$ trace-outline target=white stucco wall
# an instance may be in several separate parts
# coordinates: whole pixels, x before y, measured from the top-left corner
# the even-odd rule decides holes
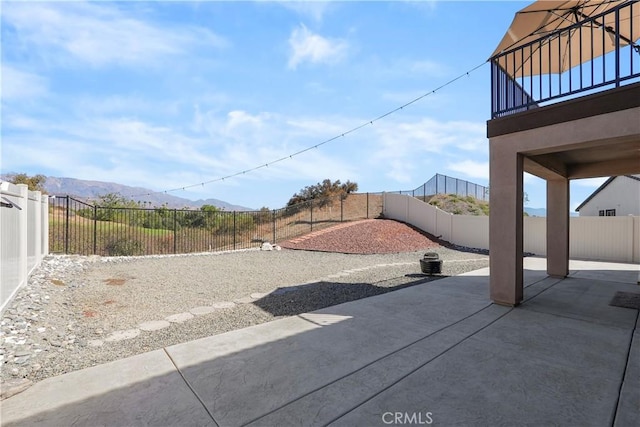
[[[579,212],[579,216],[598,216],[600,210],[616,209],[616,216],[640,215],[640,181],[635,180],[626,176],[618,176],[581,208]],[[635,176],[640,178],[640,174]]]

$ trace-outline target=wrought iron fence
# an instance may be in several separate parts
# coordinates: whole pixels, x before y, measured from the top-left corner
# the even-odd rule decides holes
[[[471,196],[479,200],[485,201],[489,201],[489,188],[478,184],[440,174],[437,174],[422,185],[412,190],[405,190],[394,192],[393,193],[403,194],[418,198],[424,201],[428,201],[433,196],[437,194],[456,194],[464,197]]]
[[[562,98],[567,99],[578,94],[606,90],[640,80],[640,47],[634,39],[640,28],[640,2],[632,0],[566,28],[545,35],[539,39],[499,54],[491,58],[492,119],[539,107]]]
[[[200,210],[158,208],[118,208],[93,205],[68,196],[50,198],[49,209],[49,240],[51,253],[114,256],[169,254],[246,249],[260,246],[263,242],[278,243],[340,222],[377,217],[382,213],[382,193],[364,193],[324,199],[317,199],[297,205],[275,210],[244,211]]]

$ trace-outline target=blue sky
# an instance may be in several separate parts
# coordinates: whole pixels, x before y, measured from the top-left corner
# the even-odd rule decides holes
[[[362,193],[414,189],[438,172],[485,185],[488,181],[488,146],[486,122],[490,115],[490,83],[488,63],[450,85],[373,124],[291,158],[287,157],[381,116],[484,63],[499,42],[516,12],[530,2],[247,2],[2,2],[2,122],[1,171],[107,181],[162,191],[215,181],[169,193],[194,200],[212,197],[248,207],[282,207],[297,190],[327,178],[356,181]],[[545,207],[545,182],[526,174],[525,185],[530,207]],[[581,203],[606,178],[572,181],[571,208]],[[217,179],[268,164],[263,168],[222,181]]]

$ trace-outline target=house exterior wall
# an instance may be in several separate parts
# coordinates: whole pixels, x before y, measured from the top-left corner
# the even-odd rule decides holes
[[[615,210],[615,216],[640,215],[640,181],[635,180],[626,176],[618,176],[613,180],[582,207],[579,212],[579,216],[599,216],[600,211]],[[640,174],[635,176],[640,178]]]

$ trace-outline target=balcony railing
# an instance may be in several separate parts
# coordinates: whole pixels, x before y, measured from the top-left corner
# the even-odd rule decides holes
[[[574,97],[578,94],[588,94],[610,89],[640,80],[640,47],[634,39],[640,29],[640,1],[635,0],[623,3],[619,6],[552,33],[547,34],[539,39],[491,57],[492,119],[506,116]]]

